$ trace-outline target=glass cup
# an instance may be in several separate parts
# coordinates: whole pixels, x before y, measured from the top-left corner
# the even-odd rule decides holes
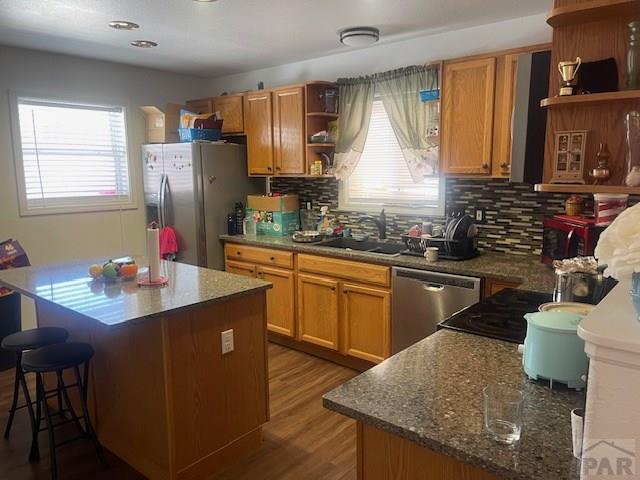
[[[497,442],[510,445],[516,442],[520,439],[523,419],[523,410],[524,396],[522,391],[509,387],[498,385],[489,385],[483,389],[484,415],[484,420],[485,428],[489,435]]]

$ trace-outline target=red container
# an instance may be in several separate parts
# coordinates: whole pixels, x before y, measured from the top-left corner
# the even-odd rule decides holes
[[[595,224],[599,226],[605,226],[611,224],[619,214],[627,208],[628,196],[627,194],[594,194],[594,202]]]

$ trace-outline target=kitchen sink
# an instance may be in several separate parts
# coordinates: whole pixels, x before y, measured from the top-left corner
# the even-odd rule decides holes
[[[392,243],[373,241],[358,241],[351,238],[338,238],[322,242],[316,245],[327,247],[358,251],[388,255],[396,255],[406,250],[406,245],[399,243]]]

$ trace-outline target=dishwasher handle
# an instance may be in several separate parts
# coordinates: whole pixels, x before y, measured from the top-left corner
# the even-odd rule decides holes
[[[438,293],[443,292],[445,288],[444,285],[431,283],[423,283],[422,288],[427,291],[434,293]]]

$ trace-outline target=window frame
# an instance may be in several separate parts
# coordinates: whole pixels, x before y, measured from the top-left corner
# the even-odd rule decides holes
[[[351,201],[348,194],[349,186],[349,179],[339,180],[338,210],[344,212],[360,212],[368,214],[378,213],[383,207],[387,213],[389,213],[407,216],[444,216],[446,207],[445,202],[446,188],[445,175],[438,175],[438,207],[427,207],[423,206],[417,207],[406,206],[386,203],[381,201],[363,203],[359,202]],[[377,97],[373,101],[380,101]]]
[[[45,215],[67,214],[129,210],[135,210],[139,208],[139,203],[137,199],[139,176],[134,164],[130,141],[130,122],[128,113],[129,107],[123,102],[115,102],[106,100],[86,99],[80,95],[72,97],[43,94],[25,91],[11,91],[9,94],[10,120],[16,187],[18,198],[19,215],[23,217]],[[63,198],[56,201],[54,206],[30,206],[26,193],[26,181],[24,173],[22,142],[19,114],[19,101],[24,99],[50,103],[103,108],[118,108],[122,109],[126,147],[126,156],[129,188],[127,199],[114,199],[96,202],[94,197],[88,197],[85,202],[75,197],[65,205],[67,199]]]

